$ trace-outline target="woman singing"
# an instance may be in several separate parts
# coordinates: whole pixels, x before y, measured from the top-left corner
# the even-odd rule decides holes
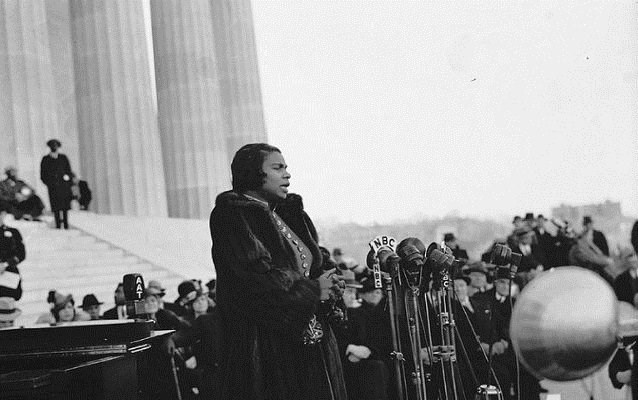
[[[322,270],[322,257],[317,242],[317,234],[313,224],[304,211],[301,196],[288,193],[290,178],[285,161],[279,149],[263,143],[245,145],[237,151],[231,165],[233,189],[218,196],[210,218],[213,259],[217,274],[217,297],[224,342],[219,377],[219,398],[250,400],[346,400],[346,395],[340,359],[335,338],[323,312],[335,288],[334,279]]]

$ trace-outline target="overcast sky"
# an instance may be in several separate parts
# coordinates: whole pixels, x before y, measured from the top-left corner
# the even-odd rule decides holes
[[[454,213],[463,216],[506,217],[531,211],[545,213],[561,203],[576,205],[620,200],[625,215],[638,216],[638,9],[635,1],[516,1],[464,1],[456,2],[347,0],[335,1],[252,1],[266,124],[270,143],[281,148],[292,175],[291,190],[301,194],[311,216],[316,220],[367,223]]]

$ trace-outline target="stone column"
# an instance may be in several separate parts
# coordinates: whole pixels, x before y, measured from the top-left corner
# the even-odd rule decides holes
[[[232,161],[235,151],[246,143],[261,142],[267,142],[264,119],[255,40],[251,6],[250,0],[210,0],[212,8],[213,27],[217,57],[222,104],[229,127],[226,138],[229,157]]]
[[[94,187],[95,210],[102,213],[144,216],[167,216],[167,211],[161,145],[156,115],[152,99],[152,88],[148,54],[148,39],[145,33],[143,5],[141,1],[111,1],[71,0],[72,33],[77,97],[79,139],[82,168],[89,183]]]
[[[164,157],[169,216],[187,218],[207,218],[213,206],[216,194],[230,188],[230,162],[227,155],[226,138],[229,134],[224,117],[217,68],[215,45],[216,38],[211,19],[211,8],[209,0],[152,0],[151,12],[158,106],[158,115]]]
[[[40,159],[48,150],[45,143],[50,138],[58,138],[63,144],[64,152],[71,148],[70,159],[74,159],[73,149],[75,140],[73,131],[62,131],[59,124],[60,118],[58,105],[59,99],[53,71],[53,63],[59,61],[52,54],[49,42],[45,0],[16,1],[4,0],[0,2],[0,101],[0,126],[2,142],[0,146],[1,177],[5,166],[12,165],[16,167],[21,178],[35,187],[41,198],[48,204],[48,198],[45,186],[40,182]]]

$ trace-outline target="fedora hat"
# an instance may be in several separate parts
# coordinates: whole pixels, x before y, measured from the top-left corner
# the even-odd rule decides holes
[[[97,298],[94,294],[87,294],[83,299],[82,303],[79,308],[85,309],[92,306],[98,305],[102,305],[103,303],[104,302],[99,302]]]

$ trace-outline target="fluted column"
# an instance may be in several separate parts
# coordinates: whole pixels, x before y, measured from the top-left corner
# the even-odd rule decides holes
[[[77,159],[76,134],[72,126],[64,130],[60,130],[60,94],[65,91],[65,85],[70,85],[72,90],[72,78],[55,83],[54,68],[65,68],[57,57],[61,54],[53,55],[50,47],[45,0],[16,1],[4,0],[0,2],[0,102],[0,134],[2,138],[0,148],[0,168],[10,165],[17,167],[20,177],[35,187],[44,201],[48,202],[45,186],[40,181],[39,167],[41,158],[48,150],[45,144],[48,139],[57,138],[61,140],[64,152],[68,154],[72,162]]]
[[[164,157],[169,216],[188,218],[207,218],[213,206],[216,195],[223,190],[230,188],[230,163],[227,156],[226,141],[228,129],[223,117],[215,49],[216,39],[211,20],[211,7],[208,0],[152,0],[151,7],[159,121]]]
[[[218,65],[220,88],[222,103],[229,127],[226,138],[229,155],[231,159],[237,149],[247,143],[267,141],[259,76],[255,41],[251,5],[250,0],[210,0],[212,8],[213,25]]]
[[[152,87],[147,48],[149,41],[145,33],[143,4],[140,0],[112,1],[71,0],[72,33],[77,96],[79,139],[82,166],[89,182],[93,182],[95,207],[98,212],[112,214],[165,216],[167,211],[160,138],[152,97]]]

